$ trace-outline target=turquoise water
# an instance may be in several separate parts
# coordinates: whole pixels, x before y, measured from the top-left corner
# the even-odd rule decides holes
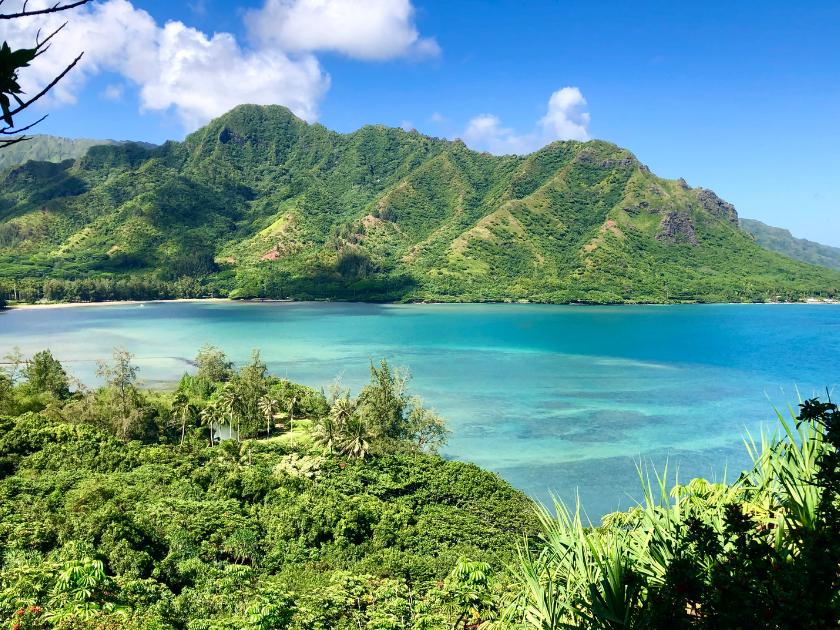
[[[315,386],[327,385],[337,377],[355,389],[368,379],[368,362],[383,357],[412,371],[412,389],[448,420],[452,433],[444,454],[492,469],[537,499],[547,500],[550,490],[570,501],[577,491],[592,518],[630,503],[637,494],[636,462],[643,457],[661,468],[667,460],[683,479],[701,474],[721,479],[727,467],[731,478],[746,464],[741,438],[746,428],[753,431],[774,420],[773,405],[784,407],[802,397],[822,394],[840,381],[840,307],[824,305],[754,305],[595,307],[516,305],[382,305],[325,303],[230,303],[210,302],[106,306],[14,311],[0,314],[0,355],[16,344],[27,354],[48,346],[82,381],[93,382],[96,360],[107,357],[116,344],[133,351],[149,386],[175,381],[189,366],[188,360],[204,342],[220,346],[236,361],[245,361],[253,347],[259,347],[273,372]]]

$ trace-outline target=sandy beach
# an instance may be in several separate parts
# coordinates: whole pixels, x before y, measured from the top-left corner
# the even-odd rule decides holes
[[[233,300],[229,298],[184,298],[167,300],[127,300],[88,302],[71,302],[20,304],[9,304],[6,310],[56,309],[82,307],[96,307],[169,303],[232,302],[243,304],[278,303],[291,303],[297,300],[283,299],[247,299]],[[795,304],[804,305],[838,305],[840,301],[832,299],[818,299],[811,298],[796,302],[782,302],[778,301],[758,302],[727,302],[709,303],[706,305],[791,305]],[[446,302],[420,301],[403,303],[396,302],[387,304],[447,305],[458,304],[524,304],[537,305],[546,303],[523,301],[501,302]],[[591,306],[697,306],[697,304],[643,303],[619,304],[591,304],[572,302],[558,305],[586,307]]]
[[[180,303],[203,302],[230,302],[230,298],[187,298],[183,299],[163,300],[131,300],[117,301],[83,302],[49,303],[23,304],[8,305],[8,310],[52,309],[78,307],[93,307],[127,305],[137,305],[163,303]]]

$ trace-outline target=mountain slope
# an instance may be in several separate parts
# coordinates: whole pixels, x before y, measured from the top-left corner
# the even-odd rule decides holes
[[[805,239],[796,238],[788,230],[767,225],[757,220],[741,219],[740,224],[741,228],[753,236],[758,244],[768,249],[801,261],[834,269],[840,271],[840,248],[825,245]]]
[[[739,229],[736,210],[709,191],[658,178],[627,151],[607,142],[556,142],[530,155],[497,157],[471,151],[463,144],[372,125],[346,135],[300,121],[283,107],[241,106],[179,142],[151,149],[136,144],[94,147],[81,159],[54,164],[31,162],[7,173],[0,196],[0,278],[33,278],[42,293],[46,279],[91,279],[81,295],[76,282],[69,295],[65,287],[46,297],[99,299],[106,279],[129,277],[159,284],[161,294],[217,293],[243,297],[446,300],[509,300],[615,302],[715,301],[793,298],[816,294],[831,295],[840,288],[840,274],[797,262],[763,249]]]
[[[29,140],[9,146],[0,151],[0,172],[19,165],[31,160],[39,161],[58,162],[68,159],[75,159],[83,156],[91,146],[123,144],[113,140],[75,139],[46,135],[34,135]]]

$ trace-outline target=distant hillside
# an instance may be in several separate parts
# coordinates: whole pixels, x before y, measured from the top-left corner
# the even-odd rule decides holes
[[[768,249],[805,262],[830,268],[840,271],[840,248],[825,245],[805,239],[796,238],[788,230],[767,225],[757,220],[741,219],[740,224],[742,229],[751,234],[759,244]]]
[[[738,228],[736,209],[708,190],[656,177],[627,150],[605,142],[556,142],[528,156],[497,156],[471,151],[463,144],[380,126],[368,126],[347,135],[303,122],[283,107],[240,106],[187,137],[150,150],[137,144],[92,147],[82,159],[54,164],[32,161],[5,174],[0,191],[0,278],[64,279],[76,281],[70,288],[52,283],[37,289],[53,299],[101,299],[112,295],[201,294],[304,299],[589,302],[739,301],[831,295],[840,290],[840,273],[797,262],[764,249]]]
[[[33,135],[30,140],[12,145],[0,151],[0,171],[22,164],[30,160],[54,162],[60,162],[67,159],[75,159],[84,155],[90,147],[99,145],[120,144],[113,140],[75,139],[46,135]]]

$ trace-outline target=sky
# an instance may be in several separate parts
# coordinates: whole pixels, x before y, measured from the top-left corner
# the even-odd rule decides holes
[[[50,115],[37,131],[63,136],[161,141],[180,138],[241,102],[284,104],[304,119],[346,133],[366,124],[401,126],[435,136],[464,139],[470,147],[495,153],[526,153],[556,139],[604,139],[629,149],[658,175],[713,189],[736,206],[740,215],[790,229],[795,235],[840,247],[840,3],[836,0],[789,2],[741,0],[734,2],[507,0],[103,0],[65,15],[70,21],[53,48],[22,75],[29,90],[48,80],[75,52],[85,50],[83,61],[40,108]],[[36,28],[54,24],[42,19],[37,23],[1,22],[0,37],[20,46],[29,44]],[[7,12],[18,0],[8,0],[2,9]]]

